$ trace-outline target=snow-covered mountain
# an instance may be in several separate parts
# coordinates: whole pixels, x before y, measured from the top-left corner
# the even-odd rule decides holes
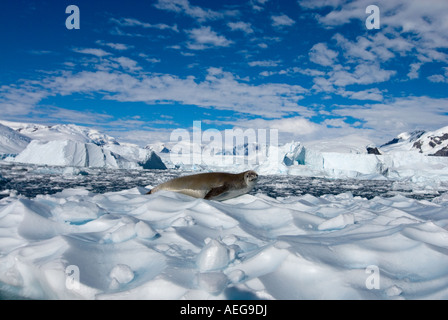
[[[30,138],[26,136],[21,134],[7,126],[0,124],[0,159],[6,156],[13,155],[17,154],[24,150],[31,140]]]
[[[92,143],[99,146],[110,145],[117,145],[119,144],[116,139],[106,134],[101,133],[97,130],[81,126],[70,124],[60,124],[49,126],[37,124],[13,122],[7,121],[0,121],[0,123],[33,140],[53,141],[54,140],[67,140],[85,143]]]
[[[402,133],[392,140],[380,147],[386,152],[391,153],[393,152],[412,151],[431,156],[448,156],[448,126],[447,126],[437,130],[426,132],[422,130],[419,130],[411,132],[406,132]]]

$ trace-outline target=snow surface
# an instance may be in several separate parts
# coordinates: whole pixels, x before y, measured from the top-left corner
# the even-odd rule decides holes
[[[247,195],[221,202],[203,200],[165,191],[148,196],[142,188],[96,194],[80,188],[28,199],[13,193],[0,201],[0,291],[3,297],[42,299],[315,299],[448,299],[448,198],[447,193],[430,201],[397,196],[390,198],[376,197],[370,200],[352,196],[351,192],[335,195],[272,198],[263,194]]]

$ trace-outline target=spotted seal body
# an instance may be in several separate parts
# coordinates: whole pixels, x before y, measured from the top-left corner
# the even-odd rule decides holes
[[[259,175],[254,171],[251,170],[236,174],[220,172],[203,173],[176,178],[168,181],[157,186],[146,194],[152,194],[160,190],[164,190],[182,193],[193,197],[220,201],[230,199],[249,192],[255,185]]]

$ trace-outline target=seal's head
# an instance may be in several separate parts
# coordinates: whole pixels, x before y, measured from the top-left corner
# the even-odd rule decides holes
[[[245,181],[248,186],[252,186],[255,185],[258,179],[258,175],[255,171],[249,170],[251,171],[246,171],[244,174],[244,179]]]

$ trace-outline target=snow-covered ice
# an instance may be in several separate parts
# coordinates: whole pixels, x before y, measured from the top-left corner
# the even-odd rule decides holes
[[[146,188],[137,187],[116,192],[94,193],[83,188],[69,188],[57,193],[28,198],[12,193],[0,201],[0,288],[2,297],[22,297],[36,299],[254,299],[448,299],[448,194],[430,200],[417,200],[402,196],[365,198],[353,196],[350,192],[316,197],[309,194],[274,198],[259,192],[220,202],[203,200],[165,191],[151,195],[145,195]]]

